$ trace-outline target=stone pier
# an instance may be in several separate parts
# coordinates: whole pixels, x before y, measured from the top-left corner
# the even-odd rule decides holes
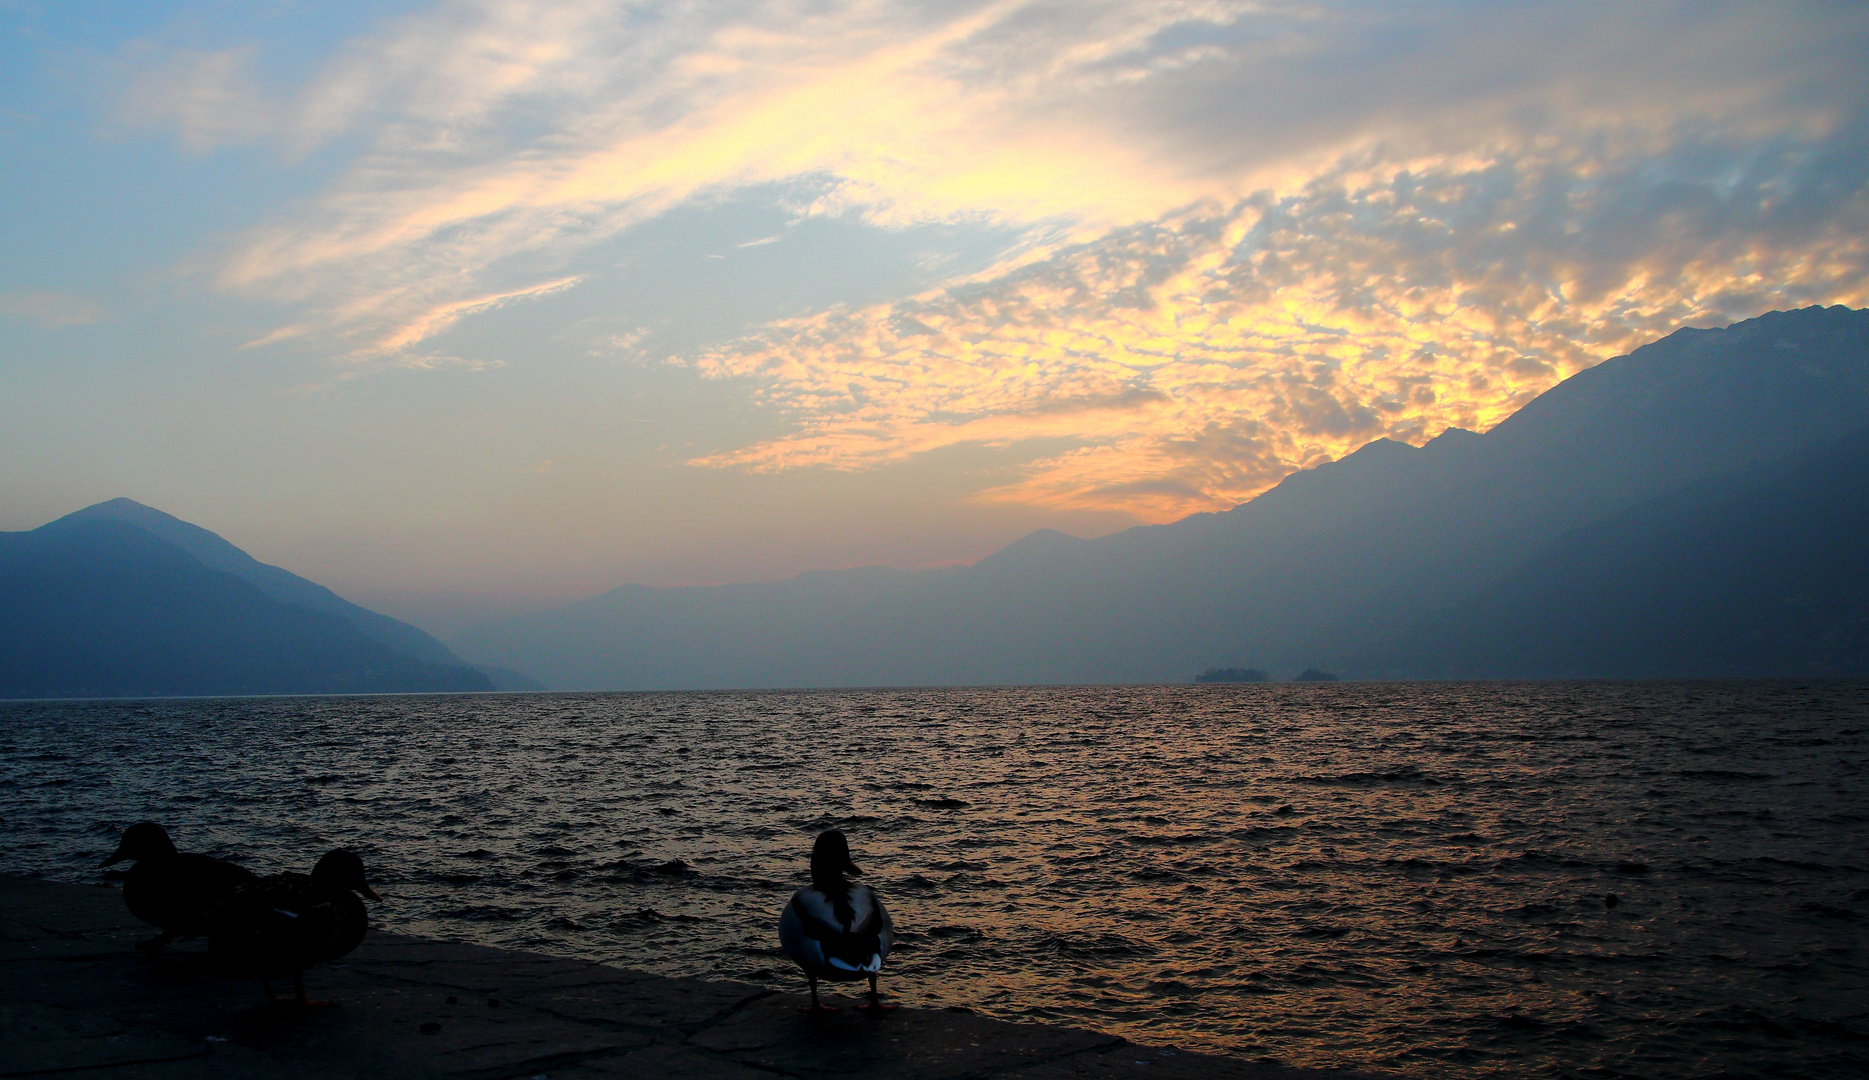
[[[0,1077],[96,1077],[105,1080],[208,1078],[413,1078],[576,1080],[601,1077],[804,1078],[882,1077],[923,1080],[1155,1077],[1182,1080],[1345,1080],[1358,1074],[1286,1069],[1151,1045],[1079,1029],[990,1019],[962,1011],[905,1008],[878,1019],[845,1010],[821,1020],[799,1012],[804,996],[737,982],[668,978],[577,960],[373,932],[345,961],[312,969],[307,980],[314,997],[335,999],[337,1007],[308,1011],[263,1005],[257,984],[215,976],[198,942],[171,947],[152,959],[132,947],[154,932],[127,914],[115,889],[0,876]]]

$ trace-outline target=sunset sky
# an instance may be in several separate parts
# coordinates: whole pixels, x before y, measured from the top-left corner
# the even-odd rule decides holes
[[[358,601],[445,635],[489,616],[574,600],[619,585],[765,580],[823,567],[970,562],[1040,526],[1087,536],[1237,505],[1287,475],[1384,436],[1419,444],[1453,425],[1482,431],[1567,375],[1685,325],[1714,326],[1791,306],[1869,303],[1869,6],[1860,3],[892,2],[36,2],[0,0],[0,529],[24,529],[119,494],[180,516]]]

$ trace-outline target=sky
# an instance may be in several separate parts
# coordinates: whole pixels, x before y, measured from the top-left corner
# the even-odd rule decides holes
[[[1565,377],[1683,326],[1720,326],[1778,308],[1869,302],[1869,5],[1852,2],[1027,2],[479,0],[475,2],[0,2],[0,530],[28,529],[96,501],[125,495],[211,529],[257,556],[443,636],[502,614],[564,604],[620,585],[771,580],[818,568],[969,563],[1039,527],[1088,536],[1238,505],[1287,475],[1384,437],[1420,444],[1451,426],[1483,431]]]

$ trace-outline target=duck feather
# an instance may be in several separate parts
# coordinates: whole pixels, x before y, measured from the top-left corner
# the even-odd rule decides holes
[[[893,943],[893,922],[877,894],[866,885],[849,885],[846,896],[850,916],[842,917],[834,900],[816,887],[797,890],[779,920],[782,950],[810,975],[836,980],[861,979],[879,971]]]

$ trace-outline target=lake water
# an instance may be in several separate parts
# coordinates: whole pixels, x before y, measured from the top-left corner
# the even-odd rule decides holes
[[[0,871],[92,882],[121,828],[144,817],[165,823],[181,847],[239,859],[258,870],[307,869],[323,849],[344,844],[363,853],[386,900],[374,910],[381,927],[574,956],[674,974],[735,977],[801,991],[803,980],[776,949],[775,918],[804,873],[813,833],[842,827],[902,932],[882,985],[896,1000],[1082,1024],[1146,1040],[1303,1065],[1369,1065],[1435,1076],[1862,1077],[1869,1059],[1869,683],[1367,684],[230,699],[0,704]]]

